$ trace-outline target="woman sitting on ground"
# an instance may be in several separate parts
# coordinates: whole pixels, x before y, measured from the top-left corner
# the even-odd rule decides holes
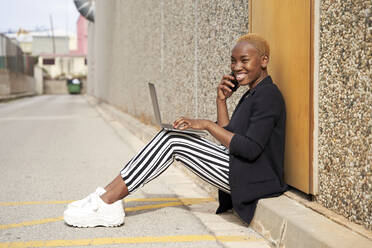
[[[190,128],[209,131],[222,145],[215,144],[199,136],[175,131],[162,130],[136,155],[127,163],[116,178],[104,188],[99,188],[93,193],[81,200],[70,203],[64,213],[64,219],[67,224],[79,227],[110,226],[117,226],[123,224],[125,214],[121,200],[158,176],[168,168],[174,159],[180,161],[193,172],[207,182],[219,188],[219,199],[220,205],[217,214],[233,208],[245,222],[250,223],[254,213],[258,199],[267,197],[278,196],[286,190],[287,186],[283,180],[283,169],[285,126],[285,104],[281,93],[268,74],[267,67],[269,60],[269,45],[263,38],[255,34],[248,34],[239,38],[232,51],[231,60],[231,69],[234,75],[224,75],[217,88],[217,123],[206,120],[181,117],[173,123],[174,127],[182,130]],[[226,101],[233,93],[233,79],[238,80],[239,86],[248,86],[249,88],[241,98],[230,120],[228,114]]]

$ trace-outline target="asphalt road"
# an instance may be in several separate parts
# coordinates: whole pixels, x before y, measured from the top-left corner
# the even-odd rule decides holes
[[[136,148],[125,139],[118,132],[95,108],[88,104],[84,96],[60,95],[45,95],[11,101],[0,105],[0,247],[82,247],[93,245],[100,247],[254,247],[269,247],[261,237],[249,228],[241,225],[233,217],[227,215],[222,218],[213,214],[217,203],[176,170],[172,168],[163,175],[129,197],[125,204],[127,216],[123,226],[115,228],[75,228],[67,226],[61,218],[68,201],[79,199],[94,191],[97,186],[104,186],[117,175],[123,166],[135,153]],[[221,225],[220,230],[212,230],[202,219],[212,221],[212,226]],[[180,194],[175,191],[176,187],[180,193],[184,187],[185,194],[180,199]]]

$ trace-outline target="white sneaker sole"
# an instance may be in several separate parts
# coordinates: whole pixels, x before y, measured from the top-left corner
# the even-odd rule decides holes
[[[82,219],[76,217],[69,216],[68,214],[64,214],[64,219],[65,223],[71,226],[84,228],[89,227],[96,227],[100,226],[109,227],[115,227],[120,226],[124,224],[124,216],[111,219],[107,219],[102,217],[99,218],[95,217],[94,220],[88,218]]]

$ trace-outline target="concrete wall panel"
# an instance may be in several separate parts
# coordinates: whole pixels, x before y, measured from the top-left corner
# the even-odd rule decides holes
[[[43,90],[44,94],[69,94],[66,82],[66,80],[49,79],[45,79],[44,81],[44,85]]]
[[[6,69],[0,69],[0,95],[9,95],[10,93],[10,84],[9,71]]]
[[[29,92],[35,92],[35,82],[34,77],[29,76],[24,74],[11,72],[9,73],[10,85],[10,92],[11,94],[15,94]]]

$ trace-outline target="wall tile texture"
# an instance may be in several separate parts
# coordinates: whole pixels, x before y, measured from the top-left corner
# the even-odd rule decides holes
[[[319,194],[316,198],[318,202],[353,221],[361,224],[372,230],[372,202],[371,198],[372,188],[372,136],[371,132],[372,124],[372,97],[371,93],[372,37],[371,22],[372,1],[366,0],[346,0],[342,1],[322,0],[320,7],[320,54],[319,103]]]

